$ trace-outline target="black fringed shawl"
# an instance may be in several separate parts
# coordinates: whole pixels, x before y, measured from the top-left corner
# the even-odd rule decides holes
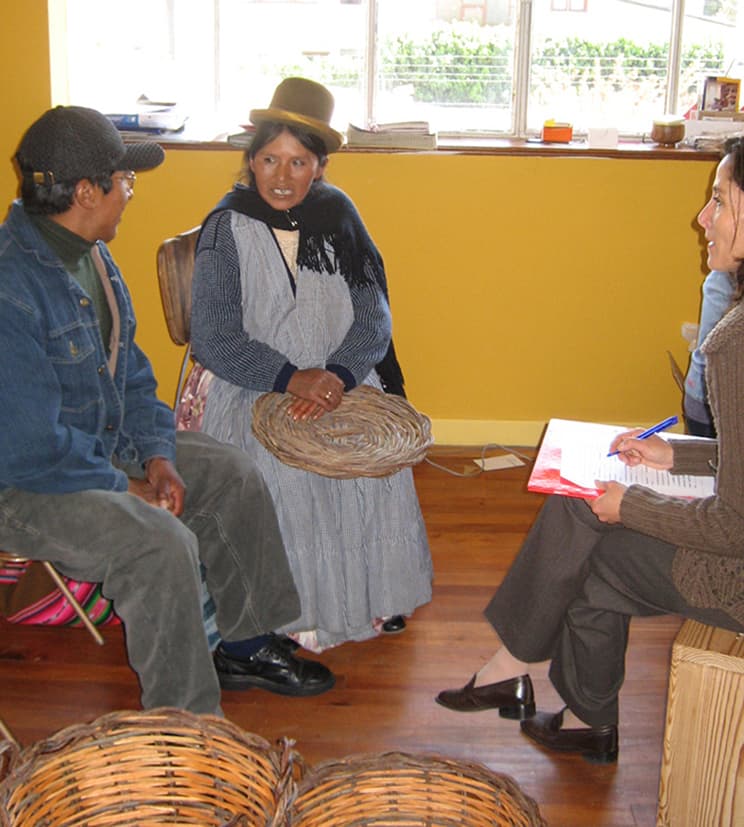
[[[279,230],[299,230],[298,266],[318,272],[339,273],[351,288],[377,283],[389,302],[386,278],[382,259],[367,231],[352,201],[339,189],[321,181],[313,184],[302,203],[286,211],[276,211],[263,200],[255,188],[238,185],[223,197],[212,212],[235,210]],[[376,368],[385,391],[405,397],[403,377],[391,339],[386,355]]]

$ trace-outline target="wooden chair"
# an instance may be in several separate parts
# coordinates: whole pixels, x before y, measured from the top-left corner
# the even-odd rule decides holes
[[[157,272],[165,319],[169,334],[174,343],[185,347],[173,407],[178,414],[179,405],[189,373],[191,352],[190,348],[191,294],[196,245],[201,227],[197,225],[191,229],[163,241],[157,250]],[[204,623],[210,647],[214,649],[220,638],[216,623],[216,612],[202,575],[202,603]]]
[[[190,341],[191,290],[196,244],[201,227],[197,226],[185,232],[162,242],[157,252],[157,271],[161,296],[167,328],[172,341],[177,345],[186,346],[181,366],[173,409],[177,409],[188,371],[191,352]]]
[[[94,640],[100,645],[104,645],[104,639],[85,611],[66,584],[51,562],[47,561],[40,561],[57,587],[64,596]],[[9,563],[23,563],[28,562],[28,558],[10,552],[0,551],[0,567]]]
[[[684,396],[685,388],[685,375],[678,363],[671,352],[672,351],[667,351],[668,357],[670,362],[671,374],[678,389]]]
[[[18,743],[7,726],[0,717],[0,737],[17,745]]]

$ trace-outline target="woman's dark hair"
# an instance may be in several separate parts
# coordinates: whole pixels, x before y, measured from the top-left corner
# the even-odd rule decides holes
[[[744,137],[739,136],[725,140],[723,153],[725,157],[727,155],[732,155],[733,166],[732,167],[732,180],[744,191]]]
[[[738,187],[742,194],[742,198],[739,202],[740,207],[744,196],[744,136],[727,139],[723,148],[723,157],[731,157],[731,181]],[[736,299],[741,299],[744,295],[744,260],[741,261],[735,274],[737,283]],[[735,217],[736,223],[735,236],[744,221],[744,216],[737,213]]]
[[[64,213],[72,206],[74,194],[78,181],[68,182],[61,182],[53,184],[36,183],[30,173],[22,174],[21,193],[24,208],[29,214],[46,215],[51,215]],[[113,188],[112,173],[91,176],[88,180],[94,185],[100,186],[105,195]]]
[[[321,167],[325,166],[328,156],[325,144],[321,138],[303,128],[274,121],[266,121],[259,125],[249,147],[244,154],[242,175],[251,186],[255,185],[255,178],[250,168],[249,161],[254,158],[261,149],[285,131],[289,133],[294,137],[307,149],[317,157]]]

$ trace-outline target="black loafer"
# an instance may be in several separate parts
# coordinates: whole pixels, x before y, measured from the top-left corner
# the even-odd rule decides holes
[[[295,656],[281,639],[272,636],[269,642],[249,658],[238,658],[228,655],[220,644],[215,651],[213,657],[220,685],[223,689],[236,690],[259,688],[278,694],[292,696],[310,696],[320,694],[332,688],[336,681],[331,671],[321,663]]]
[[[497,708],[501,717],[516,720],[523,720],[535,714],[534,689],[528,674],[479,687],[474,687],[476,676],[474,675],[462,689],[441,691],[436,698],[437,703],[453,711],[466,712],[474,712]]]
[[[294,653],[301,648],[300,644],[295,640],[287,635],[279,634],[275,634],[274,638],[276,642],[290,651],[290,653]]]
[[[406,629],[406,623],[404,618],[399,615],[391,617],[382,624],[382,632],[388,634],[396,634],[402,632]]]
[[[586,761],[602,764],[613,763],[618,759],[618,730],[616,725],[609,725],[597,728],[562,729],[564,709],[557,713],[538,712],[532,719],[523,721],[520,726],[523,733],[530,738],[548,749],[565,752],[579,752]]]

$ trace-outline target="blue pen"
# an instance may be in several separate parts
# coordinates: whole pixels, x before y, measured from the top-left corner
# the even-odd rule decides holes
[[[678,423],[678,417],[674,415],[656,424],[633,438],[638,439],[645,439]],[[614,456],[620,453],[619,451],[615,451],[608,453],[608,457]]]

